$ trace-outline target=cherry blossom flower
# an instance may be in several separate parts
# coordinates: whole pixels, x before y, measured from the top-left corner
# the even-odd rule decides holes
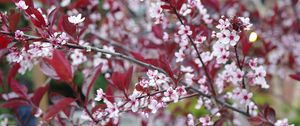
[[[284,118],[286,119],[278,120],[276,121],[274,125],[277,126],[296,126],[293,124],[288,124],[288,119]]]
[[[192,35],[193,32],[191,31],[190,26],[180,25],[179,29],[178,34],[181,35],[185,36]]]
[[[255,104],[254,102],[250,102],[248,105],[249,109],[249,114],[253,116],[257,116],[258,112],[257,113],[258,108]]]
[[[181,15],[186,16],[191,13],[191,10],[189,5],[184,3],[181,8],[179,12]]]
[[[219,24],[215,27],[218,28],[220,30],[224,30],[230,26],[230,23],[228,19],[221,19],[223,18],[219,19],[218,23],[219,21]]]
[[[25,10],[29,8],[28,7],[25,2],[26,1],[20,0],[17,4],[16,2],[16,6],[21,9]]]
[[[195,109],[200,109],[202,107],[203,103],[203,100],[200,96],[197,101],[197,104],[195,105]]]
[[[140,103],[138,99],[136,98],[141,94],[136,91],[134,91],[132,95],[129,96],[130,101],[126,104],[125,105],[124,107],[128,109],[129,108],[131,108],[132,112],[137,112],[139,108],[139,103]]]
[[[97,101],[101,101],[104,97],[105,94],[101,88],[100,88],[95,92],[97,92],[96,96],[94,100]]]
[[[181,49],[177,52],[175,52],[176,60],[176,62],[182,62],[184,59],[185,55],[182,49]]]
[[[104,44],[103,49],[110,52],[115,52],[115,50],[113,46],[107,46],[105,45]],[[111,58],[112,55],[110,54],[105,54],[107,58]]]
[[[213,124],[213,122],[212,122],[210,117],[208,116],[203,117],[199,118],[199,120],[202,125],[203,126],[212,126]]]
[[[163,9],[161,7],[161,2],[157,2],[155,3],[151,3],[151,4],[149,8],[149,15],[150,17],[155,19],[155,24],[157,24],[162,23],[163,19],[163,12],[162,14]]]
[[[75,24],[76,25],[83,22],[85,19],[85,17],[82,17],[82,14],[78,14],[77,16],[69,16],[68,19],[69,22]]]
[[[167,102],[169,100],[173,100],[175,103],[178,102],[179,98],[179,95],[175,90],[174,91],[172,87],[169,87],[165,93],[164,91],[164,94],[165,98],[164,96],[165,99],[163,100]]]
[[[250,102],[250,100],[253,95],[252,93],[247,93],[249,92],[245,89],[244,89],[240,92],[239,96],[240,94],[240,103],[244,105],[248,105]]]
[[[25,40],[24,36],[24,32],[19,30],[16,30],[15,33],[15,39],[20,41]]]
[[[190,73],[194,71],[192,67],[190,66],[184,67],[186,66],[181,65],[180,67],[180,71]]]
[[[76,66],[79,65],[84,62],[87,61],[87,57],[82,53],[80,49],[75,49],[71,55],[70,56],[72,60],[72,65]]]
[[[230,44],[231,46],[235,46],[238,41],[239,41],[240,37],[235,30],[231,31],[227,30],[223,30],[219,33],[217,33],[217,37],[219,38],[218,42],[219,41],[225,44]]]
[[[194,119],[193,115],[189,113],[187,116],[187,122],[188,126],[194,126],[195,125],[194,120]]]

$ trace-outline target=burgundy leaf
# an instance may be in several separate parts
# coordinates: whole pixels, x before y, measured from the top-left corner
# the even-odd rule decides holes
[[[73,76],[71,66],[69,62],[62,51],[58,50],[54,50],[53,52],[53,56],[52,59],[45,59],[54,69],[60,79],[61,80],[69,83],[72,82],[73,78]]]
[[[67,108],[71,103],[75,101],[75,99],[71,98],[63,98],[54,105],[48,109],[47,113],[45,113],[45,116],[44,114],[43,119],[47,121],[57,114],[59,112],[62,110]]]
[[[13,98],[15,99],[11,99],[2,104],[0,104],[0,108],[6,108],[15,109],[19,107],[20,106],[29,105],[28,101],[24,100],[25,99]]]
[[[21,16],[21,14],[16,12],[12,12],[8,17],[9,25],[9,27],[11,31],[15,31],[20,20]]]
[[[48,90],[49,86],[47,85],[40,87],[34,91],[33,96],[31,99],[32,103],[37,106],[39,106],[41,100],[44,95]]]
[[[256,116],[257,117],[252,117],[248,118],[248,121],[252,124],[258,126],[256,125],[260,125],[264,122],[263,121],[260,117]]]
[[[15,80],[13,79],[11,80],[10,81],[9,85],[12,91],[22,98],[27,98],[27,92],[28,90],[26,86],[22,85]]]
[[[8,44],[12,41],[4,36],[0,35],[0,49],[1,49],[7,48]]]
[[[74,38],[77,38],[75,37],[76,35],[76,26],[68,21],[68,16],[64,15],[60,20],[62,20],[60,22],[62,27],[65,32]]]
[[[101,73],[102,65],[99,65],[99,66],[95,68],[92,72],[89,77],[84,80],[84,83],[82,87],[82,91],[83,95],[85,95],[87,97],[92,88],[95,83],[96,79],[98,78]]]
[[[266,119],[273,123],[276,121],[276,114],[274,109],[268,106],[266,107],[265,107],[264,111],[264,115]]]
[[[300,81],[300,74],[293,74],[289,75],[290,77],[298,81]]]
[[[241,37],[242,51],[244,56],[246,56],[248,53],[252,45],[252,43],[250,43],[245,33],[241,33],[240,35]]]
[[[162,39],[163,37],[163,30],[162,25],[158,24],[157,25],[153,25],[152,28],[152,32],[154,33],[155,37]]]

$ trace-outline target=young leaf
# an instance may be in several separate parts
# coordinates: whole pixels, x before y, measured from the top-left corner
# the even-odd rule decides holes
[[[75,101],[75,99],[71,98],[63,98],[54,105],[48,109],[47,113],[45,113],[45,116],[44,114],[43,119],[47,121],[57,114],[59,112],[62,110],[67,108],[71,103]]]
[[[7,38],[4,36],[0,35],[0,49],[3,49],[7,48],[8,45],[11,41]]]

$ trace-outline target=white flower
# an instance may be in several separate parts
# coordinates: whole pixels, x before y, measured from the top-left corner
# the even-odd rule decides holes
[[[164,91],[164,97],[165,95],[166,99],[169,99],[174,100],[175,103],[178,102],[179,98],[179,94],[174,90],[173,89],[172,87],[169,87],[165,93]]]
[[[190,26],[180,25],[178,33],[180,35],[187,36],[188,35],[192,35],[193,32],[191,31]]]
[[[105,94],[101,88],[100,87],[97,91],[96,98],[93,100],[97,101],[101,101],[103,98]]]
[[[228,26],[229,28],[230,23],[228,19],[225,19],[225,20],[221,18],[220,20],[219,18],[219,24],[215,27],[221,30],[223,30],[227,28]]]
[[[179,12],[181,15],[185,16],[191,13],[191,10],[189,5],[184,3],[181,8]]]
[[[108,46],[104,45],[103,48],[103,50],[110,51],[108,52],[114,53],[115,51],[113,46]],[[111,58],[112,55],[110,54],[105,54],[107,58]]]
[[[244,105],[248,105],[250,102],[250,100],[253,95],[252,93],[247,93],[249,92],[245,89],[243,89],[240,94],[240,103]]]
[[[248,104],[249,110],[249,114],[253,116],[257,116],[258,112],[257,113],[258,107],[253,103],[255,102],[251,102]]]
[[[18,40],[23,40],[24,38],[24,32],[19,30],[16,30],[15,33],[15,39]]]
[[[237,32],[233,30],[231,33],[229,30],[222,30],[221,33],[217,33],[217,36],[219,40],[217,40],[225,44],[230,44],[231,46],[235,46],[238,41],[239,41],[240,37],[237,33]]]
[[[284,118],[286,119],[278,120],[275,122],[275,126],[294,126],[294,124],[289,125],[288,123],[288,119]]]
[[[195,109],[200,109],[202,107],[203,103],[203,100],[200,96],[197,101],[197,104],[195,105]]]
[[[85,20],[84,16],[83,19],[81,14],[76,15],[78,16],[69,16],[68,19],[69,22],[75,24],[75,25],[80,23],[84,21]]]
[[[26,1],[20,0],[17,4],[16,2],[16,6],[21,9],[25,10],[29,8],[28,7],[25,2]]]
[[[125,105],[124,107],[128,109],[129,108],[131,108],[132,112],[137,112],[139,108],[139,103],[140,103],[138,99],[136,98],[141,94],[136,91],[134,91],[132,95],[129,96],[130,101],[126,104]]]
[[[87,61],[87,57],[82,53],[80,49],[75,49],[74,51],[70,56],[72,60],[72,65],[76,66],[79,65],[84,62]]]
[[[189,73],[193,72],[193,68],[190,66],[184,67],[186,66],[181,65],[180,67],[180,71]]]
[[[194,126],[195,125],[194,120],[194,118],[192,114],[188,114],[187,117],[187,122],[188,126]]]
[[[213,124],[213,122],[212,122],[210,117],[208,116],[204,116],[206,117],[201,117],[199,120],[202,125],[203,126],[212,126]]]
[[[184,59],[185,55],[182,49],[181,49],[177,52],[175,52],[176,62],[177,63],[178,62],[182,62]]]

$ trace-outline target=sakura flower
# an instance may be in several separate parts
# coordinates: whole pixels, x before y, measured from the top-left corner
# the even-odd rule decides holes
[[[207,37],[205,36],[197,35],[195,41],[193,41],[197,44],[201,44],[205,42],[203,41],[206,41]]]
[[[2,120],[1,122],[1,126],[9,126],[9,123],[8,118],[4,118],[3,122]]]
[[[15,33],[15,39],[20,41],[25,39],[24,36],[24,32],[19,30],[16,30]]]
[[[221,33],[217,33],[217,37],[219,38],[218,42],[219,41],[225,44],[230,44],[231,46],[235,46],[238,41],[239,41],[240,37],[235,30],[231,31],[227,30],[222,30]]]
[[[193,32],[191,31],[190,26],[180,25],[178,33],[180,35],[187,36],[188,35],[192,35]]]
[[[194,120],[194,118],[192,114],[188,114],[187,117],[187,122],[188,126],[194,126],[195,125]]]
[[[200,96],[197,101],[197,104],[195,105],[195,109],[200,109],[202,107],[203,103],[203,100]]]
[[[134,92],[133,94],[129,96],[130,101],[126,104],[125,105],[124,107],[128,109],[129,108],[131,108],[132,112],[137,112],[138,111],[139,103],[140,103],[138,99],[136,98],[141,94],[135,91]]]
[[[149,8],[149,15],[150,17],[155,19],[155,24],[158,24],[162,22],[163,18],[163,9],[161,7],[161,2],[157,2],[155,3],[151,3],[150,7]]]
[[[172,87],[169,87],[165,93],[164,91],[165,100],[166,102],[169,98],[169,100],[174,100],[175,104],[177,101],[178,103],[179,97],[178,93],[174,90],[173,89]]]
[[[28,7],[25,2],[26,1],[20,0],[17,4],[16,2],[16,6],[21,9],[25,10],[29,8]]]
[[[181,96],[187,94],[186,90],[184,86],[180,86],[175,89],[179,96],[180,95]]]
[[[148,107],[151,111],[151,113],[156,113],[158,109],[159,109],[165,106],[163,103],[156,101],[158,100],[152,99],[151,99],[149,104]]]
[[[250,20],[247,16],[247,18],[243,17],[237,17],[242,21],[244,28],[245,26],[244,30],[250,30],[250,29],[252,26],[251,22],[250,24]]]
[[[258,66],[260,67],[256,67],[254,68],[255,74],[254,83],[258,85],[261,85],[262,88],[269,88],[269,85],[267,84],[265,79],[266,73],[265,68],[264,70],[263,66]]]
[[[249,110],[249,114],[253,116],[257,116],[258,112],[257,113],[258,107],[252,102],[251,101],[248,105]]]
[[[240,103],[246,105],[248,105],[250,102],[250,100],[253,95],[252,93],[247,93],[249,92],[245,89],[243,89],[240,94]]]
[[[114,47],[112,46],[108,46],[104,45],[103,47],[103,51],[104,50],[114,53],[115,51]],[[105,54],[107,58],[111,58],[112,55],[110,54]]]
[[[100,88],[95,92],[97,92],[96,96],[94,100],[97,101],[101,101],[104,97],[105,94],[101,88]]]
[[[228,19],[221,19],[223,18],[219,19],[219,24],[215,27],[221,30],[224,30],[230,26],[230,23]]]
[[[33,115],[38,118],[39,117],[41,116],[43,112],[42,109],[38,108],[35,114]]]
[[[193,80],[194,74],[192,73],[185,73],[184,76],[184,81],[185,81],[188,86],[189,84],[189,86],[193,84]]]
[[[290,124],[292,125],[288,124],[288,119],[284,118],[286,119],[278,120],[276,121],[274,125],[277,126],[294,126],[294,124]]]
[[[189,5],[184,3],[181,8],[179,12],[182,16],[185,16],[191,13],[191,10]]]
[[[199,120],[202,125],[203,126],[212,126],[213,124],[213,122],[212,122],[210,117],[208,116],[203,117],[199,118]]]
[[[190,73],[194,71],[192,67],[190,66],[184,67],[186,66],[181,65],[180,67],[180,71],[185,72],[186,72]]]
[[[75,49],[74,51],[70,56],[72,60],[72,65],[76,66],[79,65],[84,62],[87,61],[87,57],[82,53],[80,49]]]
[[[184,59],[185,55],[182,49],[181,49],[177,52],[175,52],[176,60],[176,62],[182,62]]]
[[[83,22],[85,20],[84,16],[83,19],[81,14],[76,15],[78,16],[69,16],[68,19],[69,22],[74,24],[75,25],[76,25]]]

